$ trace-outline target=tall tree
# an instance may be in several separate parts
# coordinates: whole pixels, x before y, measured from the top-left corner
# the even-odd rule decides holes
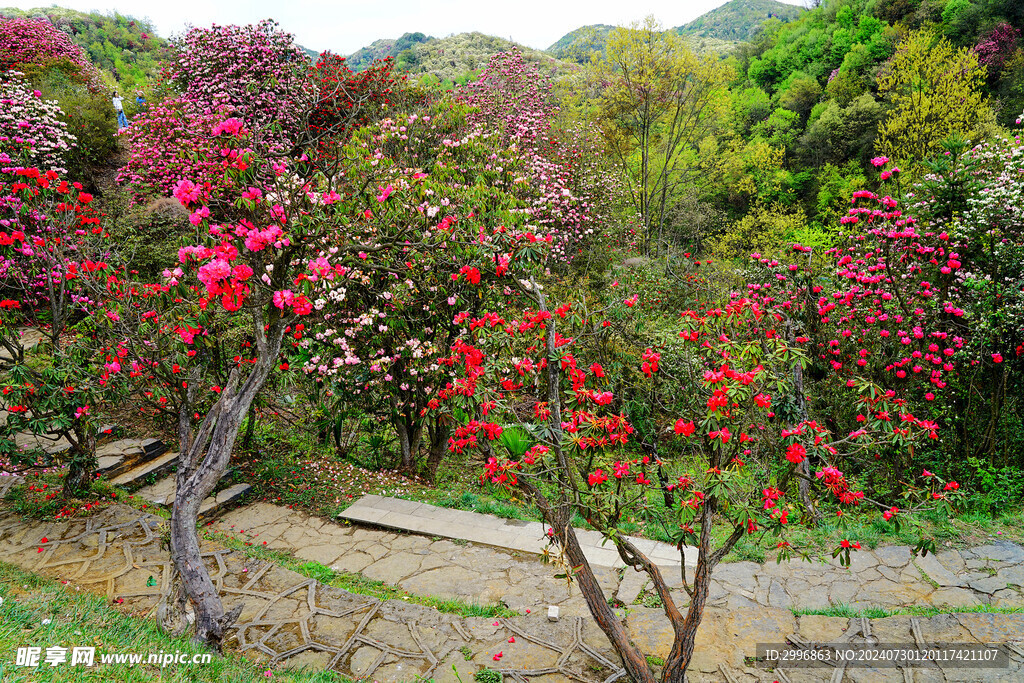
[[[957,49],[945,38],[937,39],[929,30],[921,30],[908,35],[900,44],[887,69],[879,79],[879,91],[890,101],[890,111],[879,127],[877,150],[882,154],[902,163],[923,161],[942,152],[941,141],[956,134],[972,137],[988,110],[985,98],[981,91],[985,70],[979,65],[977,55],[969,49]]]
[[[698,154],[699,146],[713,134],[721,117],[728,108],[727,84],[732,69],[713,56],[698,57],[688,49],[680,37],[671,31],[665,32],[652,16],[643,22],[613,31],[607,43],[607,56],[602,65],[607,86],[602,103],[604,130],[611,148],[627,171],[629,196],[642,220],[644,253],[649,253],[665,229],[666,211],[678,189],[696,180],[709,160]]]

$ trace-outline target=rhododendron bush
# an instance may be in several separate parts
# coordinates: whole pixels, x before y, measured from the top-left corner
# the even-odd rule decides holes
[[[42,93],[24,80],[23,74],[15,71],[0,73],[0,146],[8,155],[28,165],[65,173],[66,153],[76,141],[75,136],[69,133],[59,105],[56,101],[44,99]]]
[[[599,133],[594,129],[579,127],[561,132],[552,129],[557,108],[551,94],[551,79],[544,75],[517,50],[494,54],[478,80],[469,83],[457,92],[458,99],[479,109],[471,121],[489,134],[496,130],[501,147],[516,151],[524,165],[522,176],[524,182],[528,182],[534,195],[529,209],[530,219],[554,237],[552,253],[557,260],[570,261],[579,254],[588,243],[596,240],[609,216],[610,206],[619,184],[615,176],[597,160],[601,156],[593,149],[598,146]]]
[[[679,443],[650,450],[639,445],[628,414],[637,396],[616,395],[603,365],[588,358],[596,340],[613,334],[601,319],[615,304],[591,311],[583,300],[554,307],[534,281],[522,283],[523,293],[534,305],[525,311],[456,316],[465,331],[442,362],[460,370],[459,378],[436,391],[436,411],[479,416],[457,427],[448,446],[454,453],[475,449],[491,451],[506,429],[521,430],[530,436],[521,447],[490,456],[481,480],[520,492],[540,509],[594,616],[621,655],[633,680],[653,681],[653,675],[604,597],[569,523],[575,510],[612,542],[627,566],[649,574],[677,633],[665,666],[665,680],[679,680],[689,663],[708,592],[711,571],[742,537],[770,544],[783,560],[794,550],[788,528],[809,518],[797,493],[800,478],[808,478],[815,502],[835,509],[842,523],[844,513],[869,505],[896,518],[957,499],[963,492],[930,474],[908,482],[904,497],[872,501],[855,479],[836,465],[841,457],[860,452],[876,452],[881,445],[903,451],[933,435],[935,425],[902,413],[904,402],[865,379],[853,380],[855,403],[870,419],[852,433],[832,434],[824,424],[808,418],[782,416],[774,410],[794,392],[792,366],[806,363],[801,342],[789,343],[782,332],[785,319],[746,297],[718,307],[686,311],[672,333],[640,352],[640,372],[649,384],[647,417],[657,422],[658,439]],[[681,576],[691,603],[684,613],[676,604],[658,567],[624,534],[623,527],[640,510],[656,515],[676,543],[697,548],[696,567]],[[833,552],[846,565],[858,545],[843,540]],[[712,549],[712,528],[724,525],[726,540]],[[889,415],[899,415],[899,429],[891,429]],[[809,475],[802,475],[804,463],[814,463]],[[935,546],[922,540],[921,550]]]
[[[349,278],[334,281],[322,306],[323,323],[304,338],[293,360],[329,394],[387,420],[394,426],[400,447],[400,465],[409,470],[421,465],[432,475],[443,456],[450,429],[424,413],[434,390],[451,378],[452,369],[437,362],[447,352],[459,328],[452,320],[457,312],[473,313],[507,298],[510,278],[525,265],[540,260],[551,238],[533,231],[515,180],[522,166],[487,137],[466,126],[464,110],[447,102],[397,121],[389,119],[360,133],[353,145],[371,159],[370,164],[345,174],[379,189],[378,200],[398,209],[405,240],[403,248],[387,254],[363,254],[364,262]],[[414,179],[408,193],[395,194],[403,173]],[[421,438],[429,433],[428,448],[420,454]]]
[[[119,173],[118,180],[130,187],[136,200],[141,201],[147,198],[171,196],[176,185],[184,180],[202,185],[213,184],[223,179],[222,166],[212,134],[214,128],[226,116],[215,111],[206,112],[189,101],[179,97],[172,97],[162,102],[154,103],[136,117],[132,125],[120,133],[130,150],[129,160]]]
[[[856,376],[868,376],[907,403],[903,413],[917,414],[945,427],[945,448],[955,448],[966,457],[992,453],[1007,401],[1012,402],[1010,367],[1024,352],[1019,316],[1022,293],[1021,223],[1017,204],[1021,173],[1019,144],[983,145],[969,151],[960,146],[938,164],[936,173],[910,191],[907,209],[890,195],[864,190],[853,193],[853,207],[842,221],[847,235],[839,247],[823,254],[796,244],[785,254],[753,255],[752,283],[748,285],[749,294],[791,320],[790,336],[804,335],[816,345],[816,364],[829,379],[815,384],[811,409],[833,428],[852,428],[867,418],[846,399],[848,383]],[[941,464],[921,459],[921,452],[905,451],[900,461],[882,460],[893,464],[874,484],[883,487],[896,485],[906,467]],[[890,167],[886,158],[876,158],[886,188],[898,196],[899,170]],[[981,407],[970,397],[980,391],[991,393]],[[990,411],[964,420],[964,410]],[[832,270],[832,279],[821,278]]]
[[[86,85],[93,90],[100,90],[100,79],[99,72],[81,48],[73,43],[67,34],[60,30],[46,19],[6,17],[0,17],[0,72],[14,69],[28,73],[31,79],[50,69],[61,71],[70,80]]]
[[[106,387],[107,371],[98,368],[104,358],[70,329],[76,318],[92,313],[94,303],[80,281],[91,272],[103,272],[107,267],[94,244],[104,237],[97,213],[92,206],[92,196],[60,177],[55,171],[14,165],[6,155],[0,154],[0,345],[9,361],[0,363],[3,372],[0,384],[8,414],[0,430],[0,457],[17,464],[31,464],[40,459],[69,465],[64,481],[64,495],[73,498],[88,488],[95,466],[96,412],[111,397]],[[42,364],[26,362],[23,330],[30,327],[43,331],[50,362]],[[55,454],[38,452],[38,448],[18,449],[14,436],[20,432],[34,436],[36,443],[52,451],[66,442],[66,450]]]
[[[173,43],[177,53],[170,67],[170,76],[173,83],[181,89],[183,99],[192,104],[201,112],[219,111],[234,114],[261,138],[258,142],[273,147],[276,151],[287,152],[302,133],[303,104],[310,81],[304,77],[308,61],[304,53],[295,43],[292,35],[280,30],[274,21],[264,20],[254,25],[214,25],[209,28],[194,27]]]

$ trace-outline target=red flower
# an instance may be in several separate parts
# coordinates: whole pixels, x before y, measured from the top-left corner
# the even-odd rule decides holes
[[[1001,354],[999,353],[993,353],[992,356],[993,362],[998,364],[1003,362],[1003,358]]]
[[[804,461],[806,457],[806,450],[800,443],[792,443],[787,449],[785,456],[787,460],[793,463],[798,464]]]
[[[674,430],[676,434],[681,434],[687,437],[693,434],[695,430],[695,426],[692,421],[686,422],[680,419],[675,422]]]

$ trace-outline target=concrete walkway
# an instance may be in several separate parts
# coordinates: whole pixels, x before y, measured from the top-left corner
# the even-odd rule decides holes
[[[480,513],[445,508],[425,503],[375,495],[364,495],[344,511],[339,517],[349,521],[445,538],[458,539],[520,552],[539,554],[548,546],[547,527],[541,523],[502,518]],[[621,568],[625,566],[612,544],[604,544],[602,535],[595,531],[577,530],[577,537],[591,566]],[[665,571],[678,573],[681,559],[680,551],[668,544],[642,538],[632,538],[634,544]],[[687,566],[696,565],[696,548],[684,547]]]

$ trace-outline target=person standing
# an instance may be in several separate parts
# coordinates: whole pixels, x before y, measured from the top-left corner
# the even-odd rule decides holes
[[[128,122],[123,107],[123,99],[118,95],[117,91],[114,91],[112,100],[117,116],[119,129],[127,128]]]
[[[136,105],[141,109],[143,105],[144,105],[146,101],[142,89],[136,91]]]

